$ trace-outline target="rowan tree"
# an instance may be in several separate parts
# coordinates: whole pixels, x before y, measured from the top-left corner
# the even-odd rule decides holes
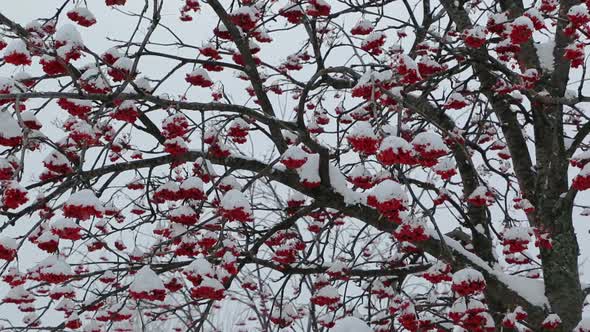
[[[520,1],[408,0],[109,0],[101,1],[45,1],[56,9],[22,22],[0,10],[0,230],[3,330],[165,331],[327,331],[336,325],[351,331],[590,331],[590,319],[583,319],[586,292],[579,241],[588,242],[584,227],[574,223],[590,213],[582,192],[590,188],[590,118],[586,111],[586,51],[590,33],[590,4],[571,0]],[[104,33],[106,27],[114,27],[116,34]]]

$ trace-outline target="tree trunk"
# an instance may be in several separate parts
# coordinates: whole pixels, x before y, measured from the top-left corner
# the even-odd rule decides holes
[[[578,258],[579,250],[572,223],[571,208],[565,208],[560,211],[560,215],[555,216],[541,216],[544,225],[553,225],[553,248],[550,250],[543,250],[542,254],[543,260],[543,272],[545,284],[545,293],[551,306],[551,310],[559,315],[563,322],[562,326],[560,331],[572,331],[581,318],[581,310],[584,299],[579,279],[578,266]]]

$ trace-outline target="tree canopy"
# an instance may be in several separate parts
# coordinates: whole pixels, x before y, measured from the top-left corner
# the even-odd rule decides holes
[[[2,330],[165,331],[374,331],[590,331],[590,318],[585,318],[587,283],[583,273],[588,256],[586,216],[590,215],[585,190],[590,189],[590,116],[587,112],[586,56],[590,32],[590,4],[569,0],[520,1],[440,0],[107,0],[103,1],[53,0],[29,10],[17,2],[0,11],[0,286]]]

